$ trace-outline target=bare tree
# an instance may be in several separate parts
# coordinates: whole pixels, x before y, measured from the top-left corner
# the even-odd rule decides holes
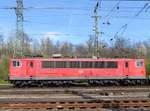
[[[30,53],[31,48],[30,50],[31,47],[31,43],[32,39],[25,33],[22,35],[24,35],[23,38],[23,44],[22,45],[23,49],[22,50],[24,54]]]
[[[130,48],[131,48],[130,41],[130,40],[122,37],[118,37],[117,39],[116,37],[115,43],[113,47],[113,53],[115,51],[114,55],[118,57],[124,57],[129,56]]]
[[[47,36],[47,38],[42,40],[41,45],[41,51],[43,55],[47,57],[51,57],[53,52],[53,43]]]
[[[61,47],[60,51],[61,49],[61,54],[65,57],[69,57],[69,52],[70,54],[69,50],[70,48],[69,47],[69,43],[67,42],[63,42],[65,43],[62,43]]]
[[[4,36],[2,35],[0,35],[0,58],[4,53],[5,55],[5,49],[4,44],[5,46],[4,40]]]
[[[34,39],[32,43],[33,43],[32,46],[32,53],[35,54],[41,54],[40,48],[40,44],[38,40],[36,39]]]
[[[54,46],[53,50],[53,54],[61,54],[60,48],[61,46],[60,40],[59,42],[58,40]]]
[[[91,56],[91,58],[94,54],[94,36],[93,35],[89,35],[89,38],[86,42],[88,54],[88,56]]]
[[[88,57],[88,51],[86,46],[81,44],[75,46],[75,50],[76,56],[81,57]]]

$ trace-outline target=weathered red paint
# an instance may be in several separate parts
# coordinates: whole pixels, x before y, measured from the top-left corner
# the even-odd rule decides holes
[[[144,63],[142,67],[136,67],[136,61],[138,60],[145,61],[142,59],[76,59],[78,58],[70,59],[52,59],[32,58],[25,58],[21,59],[11,59],[10,62],[10,80],[21,79],[19,80],[26,79],[52,79],[54,78],[58,80],[61,78],[66,79],[66,80],[71,78],[78,79],[98,79],[102,78],[117,79],[127,78],[128,77],[141,79],[139,78],[146,78],[145,64]],[[92,68],[85,69],[83,68],[57,68],[43,69],[41,66],[41,61],[44,61],[42,60],[47,61],[117,61],[118,63],[118,68],[98,68],[100,69]],[[12,61],[15,61],[18,60],[22,62],[22,66],[18,67],[14,67]],[[34,65],[32,69],[29,65],[29,63],[30,61],[32,61]],[[127,61],[129,65],[129,68],[125,68],[125,62]]]

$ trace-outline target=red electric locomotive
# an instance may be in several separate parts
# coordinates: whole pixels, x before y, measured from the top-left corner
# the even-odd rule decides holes
[[[144,84],[146,80],[146,74],[144,60],[142,59],[82,59],[76,58],[70,59],[58,58],[60,59],[53,58],[49,59],[37,58],[25,58],[21,59],[11,59],[10,64],[10,74],[9,76],[12,83],[17,86],[32,85],[34,84],[42,86],[44,85],[55,84],[67,84],[72,83],[75,81],[82,81],[80,80],[86,81],[90,84],[98,84],[102,85],[109,84],[117,84],[115,85],[122,84]]]

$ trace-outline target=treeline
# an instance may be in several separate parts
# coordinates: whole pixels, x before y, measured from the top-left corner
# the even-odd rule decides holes
[[[75,44],[65,41],[64,42],[60,41],[55,41],[55,42],[48,37],[44,37],[40,40],[38,39],[34,39],[34,40],[26,34],[24,32],[24,36],[19,38],[16,37],[15,34],[11,34],[7,39],[2,35],[0,35],[0,62],[0,80],[6,80],[8,77],[8,73],[9,59],[11,58],[20,57],[24,57],[27,55],[41,55],[46,58],[51,57],[55,54],[60,54],[65,58],[71,57],[72,58],[78,57],[81,58],[90,58],[94,56],[94,38],[93,36],[89,36],[87,41],[86,41],[81,44]],[[116,37],[115,39],[111,39],[107,41],[109,42],[100,41],[99,46],[99,54],[101,58],[145,58],[147,66],[147,71],[149,74],[150,70],[149,66],[150,62],[150,40],[140,42],[136,43],[132,43],[130,40],[123,37]]]
[[[24,36],[20,39],[21,38],[17,38],[13,35],[10,36],[8,40],[4,40],[4,38],[1,34],[0,37],[0,58],[4,56],[11,57],[18,57],[28,55],[42,55],[45,57],[52,57],[53,54],[62,54],[63,57],[85,57],[85,58],[94,56],[94,38],[93,36],[89,36],[87,41],[86,41],[81,44],[75,44],[65,41],[64,42],[60,41],[55,41],[55,42],[48,37],[44,37],[40,40],[38,39],[34,39],[34,40],[26,34],[24,34]],[[100,41],[99,46],[99,53],[100,57],[105,58],[125,57],[128,58],[149,58],[150,56],[150,40],[145,41],[136,43],[132,43],[130,40],[123,37],[118,37],[114,39],[110,39],[108,42]]]

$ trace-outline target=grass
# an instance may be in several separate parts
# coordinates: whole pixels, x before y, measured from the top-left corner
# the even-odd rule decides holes
[[[0,78],[0,85],[3,84],[9,84],[9,82],[4,80],[1,80]]]
[[[2,57],[1,61],[0,62],[0,84],[5,84],[6,83],[7,85],[8,81],[9,67],[9,61],[8,57]]]
[[[146,71],[148,78],[150,75],[150,59],[146,59],[145,61]]]

